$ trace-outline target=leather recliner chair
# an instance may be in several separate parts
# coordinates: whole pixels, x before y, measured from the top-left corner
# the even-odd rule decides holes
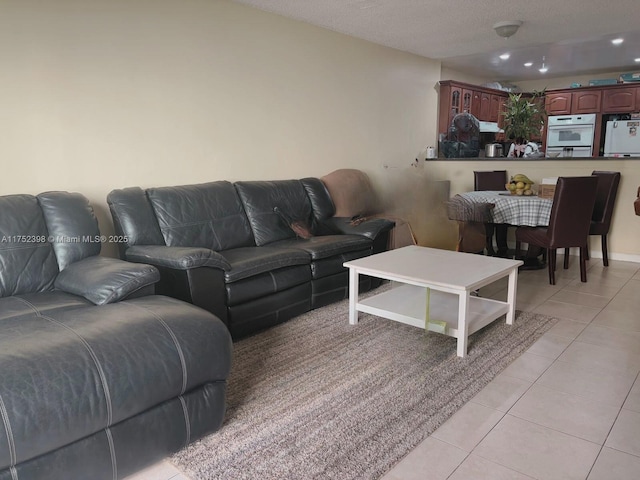
[[[0,197],[0,479],[58,480],[122,478],[221,427],[224,415],[226,384],[231,362],[231,339],[223,323],[206,311],[172,298],[151,295],[160,275],[155,267],[99,256],[102,240],[93,210],[83,195],[64,192],[50,192],[37,195],[12,195]]]

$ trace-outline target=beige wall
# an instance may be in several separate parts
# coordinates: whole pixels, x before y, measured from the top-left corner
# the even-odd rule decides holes
[[[321,176],[339,168],[359,168],[369,173],[388,199],[396,198],[389,190],[407,182],[414,191],[403,189],[411,198],[404,207],[395,201],[396,209],[413,219],[416,201],[425,201],[424,171],[410,164],[436,139],[437,83],[440,78],[440,63],[222,0],[1,0],[0,41],[3,63],[0,75],[0,157],[5,166],[0,177],[0,194],[33,193],[54,189],[80,191],[95,205],[103,231],[112,229],[104,198],[111,189],[135,185],[146,186],[170,185],[218,180],[299,178],[306,176]]]

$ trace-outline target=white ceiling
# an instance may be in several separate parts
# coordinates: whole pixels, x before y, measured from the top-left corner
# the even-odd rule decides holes
[[[379,44],[441,61],[444,67],[498,81],[533,80],[543,78],[538,69],[544,56],[549,69],[545,76],[552,77],[609,72],[640,71],[640,64],[633,61],[640,56],[640,0],[349,0],[236,0],[237,2]],[[496,22],[519,19],[523,24],[515,35],[507,39],[499,37],[492,28]],[[624,43],[616,47],[609,41],[619,36],[624,37]],[[497,56],[508,51],[512,55],[507,61],[500,60]],[[522,66],[527,61],[533,61],[535,66],[528,68]]]

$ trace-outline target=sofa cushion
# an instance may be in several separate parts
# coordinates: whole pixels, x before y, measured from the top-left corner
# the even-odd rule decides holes
[[[130,188],[112,190],[107,196],[107,200],[114,223],[115,230],[125,241],[117,243],[123,257],[127,246],[140,245],[165,245],[155,214],[144,190],[139,187],[128,187]]]
[[[42,213],[35,196],[20,194],[0,197],[0,297],[51,290],[55,279],[58,273],[58,267],[53,249],[49,241],[49,234]]]
[[[31,315],[35,313],[45,314],[56,310],[63,309],[69,310],[76,308],[84,307],[93,304],[82,297],[64,292],[60,291],[46,291],[48,292],[32,293],[0,298],[0,321],[13,317],[18,317],[24,315]]]
[[[292,249],[298,249],[308,253],[312,260],[314,261],[335,256],[354,251],[367,250],[371,251],[373,241],[366,237],[358,235],[326,235],[313,237],[309,239],[292,239],[280,241],[271,245],[274,247]]]
[[[296,286],[310,282],[312,278],[310,266],[307,264],[279,268],[265,273],[251,276],[241,280],[226,284],[227,305],[230,307],[242,304],[263,297],[269,296]]]
[[[266,247],[251,247],[228,250],[221,253],[231,266],[231,269],[225,272],[225,281],[229,283],[233,282],[264,273],[271,272],[281,268],[299,265],[308,265],[310,262],[310,255],[301,249],[279,248],[268,246]]]
[[[160,279],[159,271],[154,266],[138,263],[132,263],[112,258],[94,256],[74,263],[61,272],[56,279],[55,287],[66,292],[81,296],[89,300],[96,305],[102,305],[119,301],[127,297],[133,293],[143,288],[157,283]]]
[[[97,220],[92,207],[86,197],[78,193],[60,192],[46,192],[37,196],[47,227],[57,260],[60,272],[71,264],[88,257],[98,255],[101,250],[100,233]]]
[[[254,245],[251,229],[238,195],[233,185],[225,180],[202,184],[171,187],[151,188],[146,191],[167,246],[190,247],[202,247],[217,251]]]
[[[230,370],[231,344],[228,332],[224,324],[203,310],[167,297],[150,296],[100,307],[93,306],[11,318],[3,321],[3,334],[0,338],[0,357],[2,413],[2,433],[10,424],[12,448],[8,448],[5,434],[0,437],[0,471],[86,437],[181,395],[200,385],[224,380]]]
[[[313,211],[314,219],[317,222],[321,222],[335,215],[335,206],[325,184],[319,178],[308,177],[300,180],[306,191],[311,203]]]
[[[284,239],[295,238],[296,234],[291,227],[291,222],[300,221],[310,225],[313,219],[310,201],[303,186],[299,180],[281,180],[277,181],[244,181],[236,182],[235,185],[252,229],[256,245],[261,246]]]

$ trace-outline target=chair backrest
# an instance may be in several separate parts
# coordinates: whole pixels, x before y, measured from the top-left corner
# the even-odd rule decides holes
[[[499,191],[506,190],[507,176],[507,170],[496,170],[494,171],[474,171],[474,191]]]
[[[559,177],[557,182],[549,221],[548,234],[550,241],[550,248],[563,248],[581,246],[586,246],[593,209],[595,202],[598,180],[596,176],[586,177]]]
[[[620,172],[604,171],[593,171],[592,174],[598,178],[598,182],[596,194],[596,199],[592,216],[592,234],[607,234],[609,230],[621,175]]]

